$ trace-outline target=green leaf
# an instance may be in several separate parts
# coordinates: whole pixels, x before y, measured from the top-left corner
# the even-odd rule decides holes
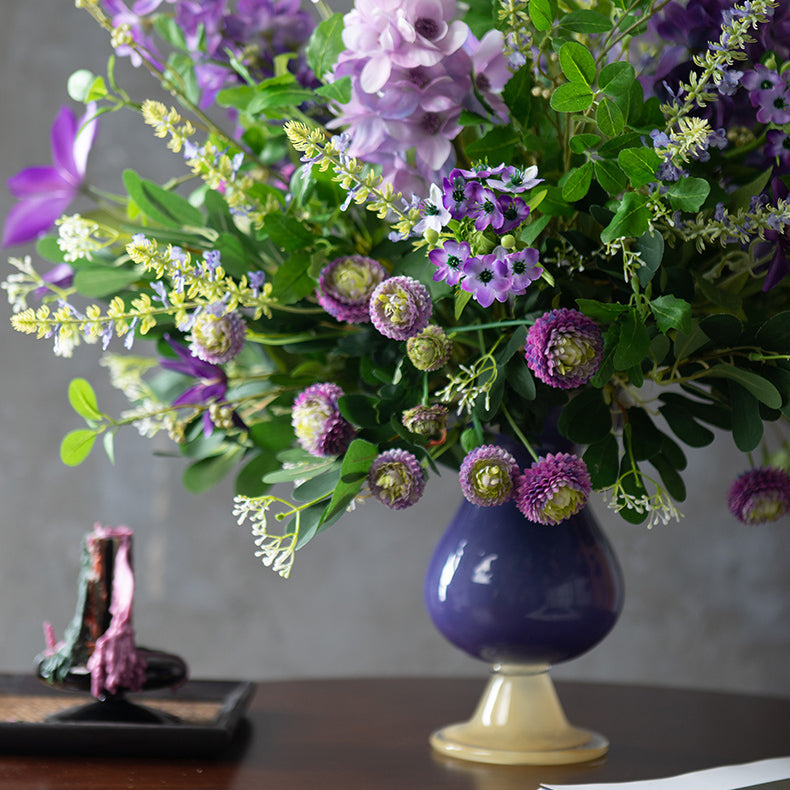
[[[357,426],[364,428],[374,428],[379,426],[380,422],[376,409],[376,399],[362,394],[354,393],[355,394],[344,395],[338,399],[338,407],[341,413],[348,421]]]
[[[558,429],[561,434],[573,442],[580,444],[594,444],[604,439],[611,432],[611,418],[609,407],[605,402],[601,391],[593,388],[585,388],[581,392],[571,399],[561,412],[558,422]]]
[[[99,410],[95,393],[90,383],[85,378],[76,378],[71,381],[68,388],[68,398],[71,405],[75,412],[87,420],[101,420],[103,415]]]
[[[640,254],[643,264],[640,268],[637,274],[639,282],[642,287],[646,287],[660,267],[663,259],[664,247],[664,241],[663,237],[660,233],[648,231],[639,238],[636,243],[637,250]]]
[[[324,499],[332,495],[337,486],[340,479],[340,465],[338,464],[329,470],[302,483],[295,487],[293,491],[293,496],[296,501],[303,502],[310,502],[315,500]]]
[[[369,469],[378,452],[376,444],[360,439],[354,439],[349,446],[343,458],[340,474],[340,480],[329,503],[323,513],[320,520],[322,524],[345,511],[348,506],[361,489]]]
[[[661,451],[663,442],[663,433],[657,428],[648,414],[642,409],[638,407],[632,407],[627,410],[628,423],[631,427],[630,438],[632,454],[636,460],[648,460]]]
[[[514,356],[508,363],[506,369],[507,383],[516,393],[526,400],[534,400],[536,396],[536,387],[534,379],[529,369],[523,356]]]
[[[529,0],[528,12],[533,24],[538,31],[545,31],[550,29],[552,25],[554,17],[549,0]]]
[[[657,325],[660,331],[665,334],[672,329],[677,329],[685,333],[689,333],[692,327],[691,320],[692,312],[691,305],[686,301],[670,294],[658,297],[650,302],[650,308],[656,320]]]
[[[570,150],[574,153],[580,154],[585,153],[595,148],[595,147],[601,140],[600,135],[586,133],[574,135],[570,140],[569,143]]]
[[[454,311],[455,320],[459,320],[465,307],[472,297],[471,292],[462,289],[458,289],[455,294]]]
[[[660,157],[651,149],[644,147],[637,148],[627,148],[619,152],[617,156],[618,162],[634,188],[637,189],[646,184],[657,180],[656,172],[661,163]]]
[[[254,444],[261,449],[278,452],[289,446],[294,441],[294,431],[289,416],[281,418],[276,418],[255,423],[249,427],[249,437]]]
[[[290,217],[277,213],[272,212],[265,215],[263,226],[270,239],[278,248],[288,251],[301,250],[314,244],[314,237],[310,230],[302,223]]]
[[[651,216],[646,197],[636,192],[626,192],[614,217],[607,227],[601,233],[601,242],[608,243],[619,237],[640,237],[648,230]]]
[[[608,95],[619,95],[626,92],[630,89],[631,84],[635,79],[635,71],[633,66],[629,63],[621,61],[617,61],[604,66],[601,70],[598,76],[598,84],[599,90]]]
[[[315,90],[315,94],[327,99],[341,104],[345,104],[349,102],[351,97],[351,79],[348,75],[328,84],[320,87]]]
[[[709,342],[707,335],[703,332],[697,322],[693,321],[691,331],[687,333],[680,331],[676,333],[673,343],[673,351],[675,358],[679,363],[691,357],[698,350]]]
[[[339,55],[345,48],[342,40],[343,24],[343,14],[335,13],[316,27],[311,36],[306,51],[306,57],[311,68],[318,78],[323,80],[326,75],[330,73],[336,62]]]
[[[580,83],[589,87],[595,79],[596,73],[595,60],[586,47],[575,41],[568,41],[562,45],[559,51],[560,66],[566,78],[573,83]]]
[[[63,439],[60,448],[60,457],[62,462],[68,466],[78,466],[89,455],[97,436],[96,431],[85,429],[80,429],[69,432]]]
[[[613,360],[616,370],[624,370],[640,364],[648,356],[650,345],[650,338],[643,320],[637,311],[633,310],[623,316],[621,323],[620,338]]]
[[[569,202],[574,202],[582,199],[588,192],[591,185],[593,172],[593,161],[587,161],[584,165],[571,171],[570,172],[562,187],[562,195],[563,199]]]
[[[593,489],[599,490],[613,485],[617,481],[619,464],[617,439],[610,432],[601,440],[589,446],[582,457],[588,469]]]
[[[568,13],[560,19],[560,26],[565,29],[573,32],[594,34],[603,33],[611,29],[612,23],[609,18],[598,12],[590,10],[581,9]]]
[[[508,161],[512,156],[515,145],[520,141],[519,135],[510,126],[499,126],[494,128],[482,137],[467,146],[467,153],[472,157],[483,157],[488,156],[490,161]]]
[[[118,268],[97,265],[84,267],[76,271],[74,278],[74,286],[79,294],[85,297],[98,299],[115,294],[131,285],[140,279],[140,273],[131,268]]]
[[[234,469],[243,451],[242,447],[233,447],[220,454],[203,458],[187,467],[184,471],[182,478],[182,483],[185,489],[193,493],[201,493],[208,490],[217,484]]]
[[[590,299],[578,298],[575,302],[583,314],[597,321],[606,322],[614,321],[624,313],[629,311],[631,307],[616,302],[612,303],[605,303]]]
[[[111,464],[115,465],[114,438],[115,434],[109,431],[104,433],[102,442],[105,453]]]
[[[720,347],[727,347],[737,345],[740,340],[743,330],[742,324],[735,316],[723,313],[707,316],[700,321],[700,327],[705,334],[716,344]]]
[[[70,97],[75,101],[86,104],[92,101],[97,101],[105,97],[108,91],[104,80],[101,76],[97,76],[84,68],[73,73],[69,78],[67,84],[67,91]]]
[[[627,179],[618,163],[612,160],[602,159],[594,161],[594,171],[595,177],[598,182],[610,195],[615,196],[619,195],[626,187]]]
[[[670,403],[666,403],[658,409],[674,434],[687,445],[694,447],[702,447],[711,443],[714,438],[713,432],[695,421],[686,409]]]
[[[790,311],[784,311],[772,316],[761,325],[756,334],[756,341],[761,348],[777,352],[786,353],[790,352]]]
[[[315,289],[317,282],[316,278],[311,275],[313,260],[308,252],[293,254],[280,265],[272,279],[273,290],[281,304],[292,304],[306,296]]]
[[[189,203],[186,199],[151,182],[140,178],[133,170],[127,169],[123,174],[124,185],[130,197],[140,210],[144,214],[150,219],[167,227],[181,229],[185,226],[202,227],[203,223],[203,216],[201,212]]]
[[[767,167],[757,176],[750,182],[738,188],[728,195],[726,205],[729,210],[734,211],[741,209],[748,210],[749,206],[754,195],[758,195],[764,190],[770,179],[773,171],[771,167]]]
[[[736,446],[743,452],[750,452],[758,446],[763,436],[763,423],[760,416],[759,402],[753,394],[732,380],[729,386],[729,392],[732,414],[732,433]]]
[[[261,452],[243,466],[236,478],[235,485],[235,494],[251,497],[262,496],[272,485],[263,482],[263,477],[279,468],[279,463],[273,453]]]
[[[591,106],[593,99],[593,93],[590,87],[581,83],[569,82],[559,86],[552,94],[550,101],[550,106],[555,110],[559,112],[579,112],[584,110]]]
[[[658,472],[667,491],[673,499],[679,502],[683,502],[686,498],[686,489],[684,481],[675,468],[667,459],[663,454],[658,454],[651,457],[649,462]]]
[[[700,375],[705,377],[724,378],[737,383],[751,394],[758,400],[774,410],[782,407],[782,397],[777,388],[768,380],[749,370],[736,367],[727,363],[719,363],[704,371]]]
[[[701,178],[687,177],[669,185],[667,192],[672,208],[676,210],[693,212],[698,211],[706,199],[710,191],[710,185],[708,181]]]
[[[295,77],[289,73],[267,79],[256,86],[255,95],[246,108],[248,112],[254,115],[269,110],[280,110],[291,107],[297,107],[301,104],[314,98],[313,91],[301,87]]]
[[[497,365],[505,365],[516,353],[524,348],[526,340],[527,328],[526,326],[516,328],[507,344],[502,351],[497,354],[495,358]]]
[[[624,130],[625,120],[623,114],[619,107],[608,98],[603,98],[599,103],[596,112],[596,122],[600,130],[608,137],[612,138],[617,136]]]

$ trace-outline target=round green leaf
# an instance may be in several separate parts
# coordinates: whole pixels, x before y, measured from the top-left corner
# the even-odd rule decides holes
[[[596,111],[596,121],[600,130],[608,137],[612,138],[617,136],[624,130],[625,120],[623,114],[619,107],[610,98],[603,98]]]
[[[569,41],[562,45],[559,51],[559,59],[561,68],[566,78],[573,83],[579,83],[589,86],[595,80],[596,70],[594,58],[583,45],[575,41]]]
[[[553,93],[550,100],[550,106],[555,110],[559,112],[578,112],[586,109],[592,104],[593,98],[593,93],[590,87],[582,83],[569,82],[559,86]]]
[[[96,432],[88,429],[80,429],[68,433],[61,442],[60,451],[61,461],[68,466],[77,466],[89,455],[97,436]]]
[[[100,420],[102,415],[98,408],[96,396],[92,387],[88,381],[82,378],[77,378],[70,382],[68,390],[68,396],[70,404],[76,413],[88,420]]]

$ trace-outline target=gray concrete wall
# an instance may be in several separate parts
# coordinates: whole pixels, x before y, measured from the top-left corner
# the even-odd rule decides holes
[[[8,325],[8,305],[0,307],[0,435],[3,441],[0,456],[0,671],[27,671],[43,642],[41,622],[49,619],[61,632],[73,613],[80,538],[95,523],[126,524],[135,529],[138,584],[136,623],[139,641],[184,655],[196,677],[288,678],[309,676],[485,674],[485,667],[452,649],[433,629],[421,604],[421,582],[427,560],[459,496],[455,481],[448,475],[411,511],[396,515],[371,502],[321,536],[298,555],[292,578],[286,582],[258,563],[247,528],[237,526],[231,514],[232,487],[225,483],[208,495],[193,496],[180,489],[181,461],[152,456],[152,445],[131,432],[119,436],[115,467],[98,450],[82,467],[66,469],[57,458],[60,438],[81,423],[68,406],[66,392],[70,378],[83,375],[100,384],[100,406],[113,413],[124,407],[122,397],[109,388],[95,348],[82,349],[71,362],[53,357],[50,343],[17,334]],[[614,632],[590,654],[555,670],[558,677],[616,680],[790,694],[790,519],[760,528],[746,528],[729,517],[724,500],[727,484],[745,463],[724,436],[713,449],[691,453],[690,496],[683,521],[649,531],[612,518],[600,502],[594,504],[621,559],[627,582],[626,610]],[[27,0],[6,5],[0,33],[0,178],[3,182],[22,167],[49,161],[49,124],[66,96],[66,77],[81,66],[102,72],[109,49],[103,33],[69,0]],[[122,168],[131,165],[149,177],[179,168],[179,161],[131,113],[106,117],[90,164],[91,177],[108,190],[118,186]],[[133,72],[130,91],[140,99],[153,87],[144,74]],[[0,215],[4,216],[13,203],[0,192]]]

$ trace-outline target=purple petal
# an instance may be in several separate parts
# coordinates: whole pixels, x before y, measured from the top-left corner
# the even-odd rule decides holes
[[[78,128],[76,119],[72,111],[67,107],[62,107],[55,119],[51,129],[51,142],[53,162],[56,168],[65,176],[72,176],[78,184],[79,179],[76,165],[74,159],[74,143]]]
[[[79,121],[77,129],[77,136],[73,144],[73,158],[80,183],[84,178],[87,166],[87,159],[98,129],[98,121],[95,116],[96,108],[96,104],[92,102],[87,104],[85,113]]]
[[[55,195],[46,195],[38,197],[30,197],[17,203],[8,213],[3,230],[2,247],[27,243],[34,240],[42,233],[52,227],[54,223],[65,211],[74,196],[70,194],[66,197]]]
[[[7,180],[7,186],[12,195],[18,198],[26,198],[44,193],[50,196],[54,193],[63,193],[64,198],[67,191],[73,197],[76,193],[73,187],[54,166],[34,166],[23,170]]]

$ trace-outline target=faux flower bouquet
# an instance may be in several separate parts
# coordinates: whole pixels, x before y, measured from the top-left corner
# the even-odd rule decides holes
[[[110,456],[116,430],[130,424],[149,437],[164,429],[190,460],[183,483],[198,492],[238,469],[235,516],[250,520],[262,561],[287,577],[296,551],[366,496],[398,510],[418,501],[442,466],[454,470],[465,498],[483,507],[513,499],[526,518],[550,528],[582,508],[594,488],[630,523],[667,521],[685,497],[683,445],[703,447],[723,428],[743,453],[762,451],[728,493],[732,513],[747,524],[776,519],[790,509],[787,447],[764,445],[764,424],[790,417],[790,202],[790,5],[772,0],[471,0],[359,0],[345,16],[317,1],[316,19],[293,0],[136,0],[76,0],[110,34],[114,52],[106,78],[80,70],[69,79],[70,97],[87,105],[81,120],[65,107],[52,126],[53,166],[24,169],[8,185],[19,201],[4,223],[5,246],[38,239],[38,254],[51,268],[12,258],[17,271],[6,282],[16,330],[54,339],[56,353],[67,357],[78,343],[101,343],[112,380],[128,397],[131,409],[118,417],[103,413],[88,382],[72,381],[69,400],[87,425],[66,435],[60,450],[65,464],[79,464],[100,435]],[[85,183],[86,161],[102,112],[134,110],[185,164],[185,178],[162,185],[126,169],[124,195],[108,196]],[[150,71],[174,97],[174,106],[130,98],[113,77],[116,56]],[[541,447],[535,439],[554,421],[569,447]],[[79,192],[95,197],[95,210],[65,214]],[[142,338],[155,342],[155,354],[127,353]],[[526,467],[508,449],[515,441],[533,457]],[[294,482],[289,499],[271,493],[273,483]],[[126,348],[109,353],[114,337]]]

